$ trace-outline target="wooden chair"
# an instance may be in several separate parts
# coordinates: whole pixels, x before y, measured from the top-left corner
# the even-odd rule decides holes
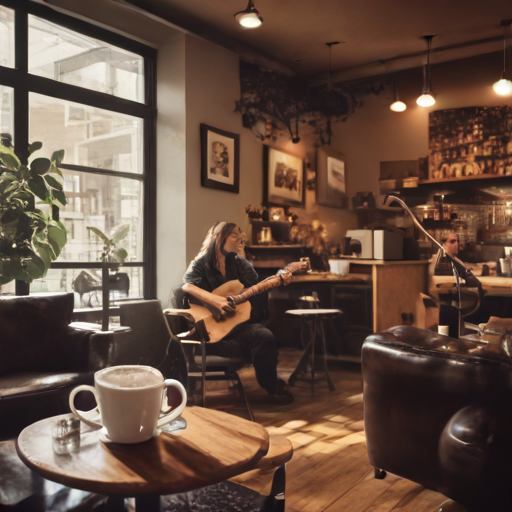
[[[250,365],[251,361],[245,358],[236,356],[230,357],[222,357],[214,355],[208,355],[206,345],[209,340],[208,333],[201,322],[197,322],[187,309],[183,309],[183,301],[184,293],[180,286],[172,289],[169,302],[172,307],[163,311],[170,330],[180,341],[184,349],[188,364],[188,378],[199,380],[201,384],[201,406],[206,408],[206,381],[230,381],[235,383],[235,387],[243,400],[248,412],[249,419],[254,422],[254,417],[248,402],[243,385],[237,372],[242,368]]]

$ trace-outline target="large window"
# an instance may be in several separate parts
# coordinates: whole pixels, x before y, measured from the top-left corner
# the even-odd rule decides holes
[[[104,244],[89,227],[97,228],[109,236],[125,225],[125,235],[118,246],[124,248],[128,255],[116,278],[111,281],[111,299],[150,298],[155,296],[154,264],[155,260],[155,195],[154,191],[155,133],[155,51],[141,44],[61,14],[41,5],[25,0],[0,0],[0,131],[13,134],[16,151],[23,157],[29,142],[41,141],[44,147],[33,157],[49,157],[55,150],[64,149],[66,154],[62,164],[63,186],[69,201],[59,215],[68,232],[68,242],[46,276],[31,283],[31,292],[48,291],[75,291],[75,305],[84,307],[101,305],[101,266],[100,259]]]

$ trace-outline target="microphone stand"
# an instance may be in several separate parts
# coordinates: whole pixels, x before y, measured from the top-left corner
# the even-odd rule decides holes
[[[445,248],[425,230],[414,214],[402,199],[394,195],[386,195],[383,205],[388,206],[394,202],[398,202],[411,218],[413,222],[420,230],[423,233],[443,251],[443,256],[447,258],[451,265],[453,274],[455,278],[459,305],[457,309],[458,311],[458,336],[461,337],[464,333],[464,323],[462,317],[462,306],[461,293],[460,276],[455,264],[456,263],[461,265],[467,272],[468,277],[473,274],[469,271],[461,260],[446,253]]]

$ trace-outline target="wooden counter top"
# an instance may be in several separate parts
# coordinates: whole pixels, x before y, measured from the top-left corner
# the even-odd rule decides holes
[[[334,274],[326,272],[320,272],[318,273],[310,273],[302,275],[296,275],[292,276],[291,283],[314,282],[326,282],[330,283],[335,284],[343,282],[366,282],[371,281],[371,275],[351,273],[343,276],[338,274]]]
[[[383,265],[387,266],[400,265],[427,265],[431,262],[428,260],[384,260],[366,259],[346,257],[347,258],[329,258],[336,260],[336,259],[341,260],[350,261],[350,263],[358,264],[363,265]]]
[[[499,296],[512,296],[512,277],[484,276],[476,276],[478,280],[482,283],[483,288],[486,292],[486,295]],[[438,289],[448,289],[455,286],[455,278],[452,276],[439,276],[435,275],[431,277],[433,285]],[[460,283],[466,283],[462,278]]]

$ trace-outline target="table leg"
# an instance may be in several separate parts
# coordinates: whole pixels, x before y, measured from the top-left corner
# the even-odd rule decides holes
[[[314,389],[315,375],[315,350],[317,331],[317,320],[315,317],[315,319],[312,323],[312,330],[311,337],[312,341],[311,346],[312,346],[311,351],[311,387],[313,391]]]
[[[303,339],[304,328],[307,322],[303,322],[301,329],[301,338],[304,344],[304,350],[300,360],[291,376],[289,377],[288,384],[291,386],[293,386],[299,376],[305,370],[308,361],[310,357],[309,352],[310,345],[312,344],[313,339],[310,339],[307,345]]]
[[[323,323],[320,323],[323,346],[323,361],[324,369],[329,389],[331,392],[335,390],[335,388],[328,371],[326,357],[327,354],[326,347],[325,333]]]
[[[145,495],[140,495],[135,497],[135,505],[136,512],[161,512],[161,506],[160,495],[156,494],[147,494]]]
[[[109,496],[106,501],[105,504],[105,510],[108,512],[126,512],[126,509],[124,505],[124,497],[122,496]]]

